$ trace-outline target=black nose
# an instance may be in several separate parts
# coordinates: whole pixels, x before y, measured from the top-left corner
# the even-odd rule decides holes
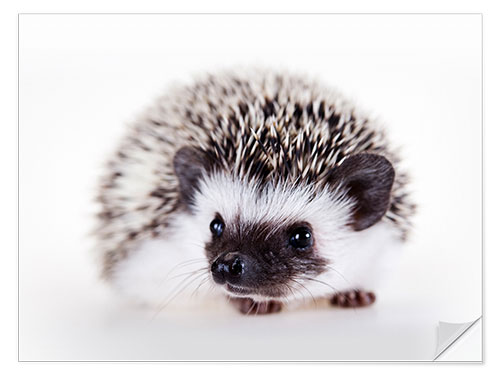
[[[227,281],[233,284],[238,284],[240,280],[244,270],[244,263],[242,257],[237,253],[229,253],[223,254],[216,259],[211,266],[211,270],[213,278],[216,283],[222,284]]]

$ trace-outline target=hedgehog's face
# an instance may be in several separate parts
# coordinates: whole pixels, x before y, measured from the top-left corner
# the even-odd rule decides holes
[[[232,217],[226,222],[218,212],[209,225],[211,236],[205,247],[211,270],[212,277],[215,283],[220,284],[230,294],[240,296],[254,296],[277,298],[290,294],[290,288],[294,291],[303,278],[314,277],[324,271],[328,261],[321,256],[315,248],[314,233],[310,224],[306,222],[291,222],[284,225],[268,222],[246,222],[237,217]]]
[[[354,168],[356,160],[345,162],[333,176],[337,183],[319,188],[310,184],[264,183],[249,179],[242,179],[230,173],[207,169],[192,149],[181,149],[176,155],[175,166],[181,189],[181,199],[192,213],[193,227],[203,231],[205,252],[210,266],[211,277],[228,295],[258,299],[289,299],[304,293],[304,285],[321,284],[321,276],[340,268],[346,246],[353,233],[368,228],[383,216],[387,208],[393,173],[382,190],[372,175],[368,182],[361,168]],[[383,197],[369,204],[364,197],[371,199],[376,193]],[[376,165],[368,162],[371,173]],[[345,172],[351,171],[351,180]],[[338,185],[341,179],[346,185]]]

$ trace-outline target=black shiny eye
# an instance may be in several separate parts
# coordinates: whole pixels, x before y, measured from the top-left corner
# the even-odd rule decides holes
[[[215,218],[210,224],[210,229],[213,234],[217,237],[219,237],[222,235],[224,228],[224,224],[221,219],[217,218]]]
[[[299,227],[294,230],[291,235],[289,240],[289,244],[293,247],[297,249],[303,250],[309,248],[312,244],[312,235],[308,228],[304,227]]]

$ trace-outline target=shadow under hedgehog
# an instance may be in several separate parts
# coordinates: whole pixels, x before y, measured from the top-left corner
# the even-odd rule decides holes
[[[128,297],[159,307],[202,296],[226,295],[244,313],[267,313],[280,311],[284,304],[296,304],[308,299],[329,298],[332,304],[344,307],[358,307],[373,304],[375,283],[386,272],[405,240],[415,206],[408,199],[406,174],[398,169],[398,158],[389,145],[383,130],[372,120],[361,114],[336,92],[300,76],[266,71],[228,72],[205,76],[190,85],[170,90],[136,120],[107,166],[98,198],[101,206],[97,234],[103,277]]]

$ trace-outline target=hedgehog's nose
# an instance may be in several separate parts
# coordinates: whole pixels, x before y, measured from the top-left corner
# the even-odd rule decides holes
[[[211,266],[211,270],[214,281],[219,284],[223,284],[226,281],[236,285],[240,282],[244,269],[244,263],[242,258],[239,254],[234,252],[233,252],[223,254],[216,259]]]

